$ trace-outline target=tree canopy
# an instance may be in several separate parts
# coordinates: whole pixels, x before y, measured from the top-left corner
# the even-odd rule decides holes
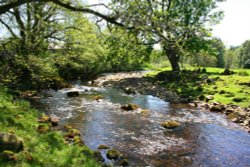
[[[217,3],[225,0],[155,0],[138,0],[134,1],[130,0],[113,0],[108,4],[97,4],[104,6],[108,9],[108,14],[101,13],[93,9],[91,5],[81,5],[77,1],[63,0],[41,0],[38,2],[47,2],[55,4],[72,11],[82,12],[94,15],[105,20],[109,23],[122,27],[131,31],[145,44],[160,44],[165,54],[168,58],[171,64],[173,70],[180,70],[179,61],[182,54],[191,51],[199,51],[202,47],[204,50],[204,44],[210,36],[210,32],[209,25],[218,23],[221,19],[223,15],[221,11],[216,11]],[[38,0],[25,0],[13,1],[7,0],[0,3],[0,14],[6,13],[17,6],[30,2],[35,2]]]

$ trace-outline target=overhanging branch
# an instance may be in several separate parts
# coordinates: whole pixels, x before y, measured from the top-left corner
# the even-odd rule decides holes
[[[133,27],[127,27],[123,24],[117,21],[117,17],[106,15],[102,13],[96,11],[92,9],[79,6],[72,6],[71,4],[62,2],[63,1],[57,0],[17,0],[19,1],[12,2],[8,4],[0,6],[0,15],[10,10],[11,9],[29,2],[51,2],[62,7],[72,11],[81,12],[91,14],[99,17],[103,19],[108,22],[118,26],[125,27],[128,29],[133,29]]]

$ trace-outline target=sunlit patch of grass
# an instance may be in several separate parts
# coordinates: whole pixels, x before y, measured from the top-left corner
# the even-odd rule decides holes
[[[169,81],[164,83],[164,87],[167,89],[172,90],[178,93],[182,97],[191,97],[198,100],[200,96],[214,95],[214,101],[216,101],[225,104],[234,104],[243,107],[250,107],[250,74],[250,70],[240,69],[232,70],[236,73],[232,75],[222,75],[225,69],[217,68],[206,68],[206,73],[200,73],[195,80],[192,76],[196,73],[189,73],[182,75],[180,81]],[[148,76],[155,79],[157,75],[161,72],[166,71],[170,71],[170,69],[166,68],[168,69],[163,69],[149,73]],[[214,80],[213,82],[209,83],[203,81],[200,85],[196,83],[200,81],[202,77],[207,77]],[[185,70],[197,71],[198,68],[189,68]],[[178,77],[180,76],[175,76]]]

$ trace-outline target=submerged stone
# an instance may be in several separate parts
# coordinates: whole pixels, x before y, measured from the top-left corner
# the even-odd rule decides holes
[[[121,109],[129,111],[130,110],[135,110],[139,108],[139,106],[135,104],[131,103],[121,106]]]
[[[95,150],[94,152],[93,150],[93,157],[99,162],[104,162],[105,160],[102,155],[100,151],[99,150]]]
[[[110,150],[108,150],[107,155],[108,158],[110,159],[114,159],[115,160],[121,157],[122,155],[119,151],[112,149]]]
[[[98,146],[98,149],[109,149],[110,147],[102,144]]]
[[[172,129],[180,126],[180,123],[175,121],[169,121],[161,123],[161,126],[165,127],[163,128]]]
[[[121,159],[123,160],[119,161],[118,165],[122,167],[130,166],[129,165],[129,163],[127,159]]]
[[[71,92],[67,92],[67,96],[70,97],[78,97],[80,95],[79,91],[69,91]]]

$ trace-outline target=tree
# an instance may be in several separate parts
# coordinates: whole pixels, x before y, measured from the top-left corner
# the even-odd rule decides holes
[[[250,68],[250,40],[246,40],[248,41],[245,41],[242,45],[240,49],[239,58],[239,66],[242,68]]]
[[[133,33],[127,32],[123,29],[119,28],[115,28],[105,34],[106,42],[105,42],[107,50],[107,57],[106,62],[109,70],[110,69],[116,71],[137,70],[141,68],[143,63],[147,61],[149,61],[150,55],[153,49],[152,45],[146,46],[142,44],[138,44],[139,42],[135,35]]]
[[[169,59],[173,70],[180,70],[179,61],[183,52],[191,51],[196,51],[203,47],[203,43],[207,41],[205,40],[209,35],[207,26],[212,23],[216,23],[221,19],[222,13],[214,10],[216,7],[216,3],[224,0],[145,0],[112,0],[109,6],[106,6],[110,14],[106,15],[96,11],[88,7],[74,6],[71,1],[49,0],[40,0],[44,2],[51,2],[73,11],[79,11],[95,15],[111,23],[131,30],[146,43],[150,42],[153,43],[160,43],[165,53]],[[0,6],[0,14],[7,11],[15,6],[27,3],[28,0],[11,1],[7,1]],[[33,2],[37,0],[29,0]]]
[[[217,60],[217,64],[216,67],[221,68],[223,68],[225,64],[224,59],[225,50],[225,46],[221,39],[217,38],[213,38],[215,39],[212,39],[211,43],[214,50],[214,54],[215,54]]]
[[[225,64],[225,68],[235,68],[239,67],[238,63],[240,51],[240,47],[232,47],[228,49],[227,49],[225,53],[224,60]]]
[[[58,49],[59,54],[55,57],[56,61],[56,66],[58,67],[60,75],[68,79],[76,79],[80,77],[82,78],[91,77],[90,75],[95,74],[102,70],[105,62],[106,52],[103,40],[99,37],[94,25],[81,13],[66,12],[64,17],[67,17],[65,24],[71,28],[67,29],[64,33],[63,39],[65,40],[61,44],[59,51]]]
[[[214,12],[217,2],[222,0],[175,0],[176,1],[168,0],[157,1],[151,0],[142,0],[138,1],[124,0],[112,0],[111,7],[115,14],[119,16],[119,21],[126,25],[126,27],[133,27],[132,29],[142,41],[146,43],[151,42],[156,43],[160,43],[171,64],[173,71],[179,71],[180,69],[179,63],[180,57],[183,53],[192,50],[192,52],[200,50],[209,35],[209,31],[205,25],[215,23],[221,19],[222,13],[220,12]]]
[[[38,54],[46,50],[51,42],[60,37],[59,32],[63,29],[60,22],[62,18],[58,15],[59,11],[54,5],[49,5],[45,3],[38,2],[28,3],[22,6],[16,7],[1,16],[0,23],[7,29],[10,35],[10,40],[5,40],[12,45],[12,50],[16,50],[16,53],[24,55],[33,54]]]

